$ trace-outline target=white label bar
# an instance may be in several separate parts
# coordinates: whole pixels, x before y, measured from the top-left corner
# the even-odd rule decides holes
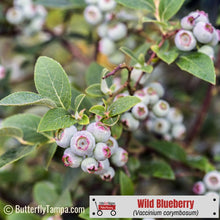
[[[90,196],[90,218],[219,218],[219,196],[215,195],[199,196],[141,196],[95,196]]]

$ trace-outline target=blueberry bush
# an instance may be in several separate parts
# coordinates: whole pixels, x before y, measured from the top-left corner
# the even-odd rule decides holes
[[[170,195],[215,194],[220,192],[220,143],[219,134],[220,108],[219,87],[220,55],[218,44],[220,40],[219,0],[208,1],[178,0],[31,0],[2,0],[0,4],[0,193],[0,215],[2,219],[10,220],[31,219],[90,219],[88,212],[89,195]],[[48,205],[52,207],[84,207],[86,212],[69,214],[55,213],[37,214],[13,213],[9,215],[3,212],[4,205],[27,206]]]

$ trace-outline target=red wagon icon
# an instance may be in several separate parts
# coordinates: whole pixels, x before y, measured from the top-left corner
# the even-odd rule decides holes
[[[103,215],[103,211],[107,211],[109,210],[111,215],[114,216],[116,215],[116,210],[115,212],[116,208],[116,204],[113,202],[99,202],[99,204],[98,206],[96,201],[94,201],[96,205],[97,211],[97,215],[99,216]]]

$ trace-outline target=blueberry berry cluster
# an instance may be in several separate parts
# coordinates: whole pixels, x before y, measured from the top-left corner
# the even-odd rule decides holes
[[[136,20],[136,16],[128,16],[125,11],[119,12],[116,14],[113,13],[113,11],[116,7],[117,3],[113,0],[86,0],[87,6],[84,11],[84,16],[86,21],[90,24],[97,27],[97,33],[100,38],[98,48],[100,52],[108,57],[109,61],[114,64],[119,64],[124,62],[125,57],[123,53],[116,50],[118,46],[123,39],[127,47],[134,49],[136,43],[132,37],[125,39],[127,35],[128,30],[127,25],[119,20],[124,20],[122,21],[131,20]]]
[[[213,195],[218,194],[220,193],[220,172],[216,171],[211,171],[206,174],[203,179],[203,181],[199,181],[194,184],[193,189],[192,189],[194,193],[200,195],[205,194],[209,194]]]
[[[33,4],[32,0],[14,0],[14,6],[8,9],[6,14],[6,18],[8,22],[16,26],[23,31],[23,33],[27,35],[31,35],[36,33],[41,30],[45,22],[45,19],[47,15],[47,13],[46,9],[42,6]]]
[[[214,28],[210,22],[209,23],[208,13],[207,15],[204,11],[200,11],[198,10],[190,13],[186,16],[181,19],[181,25],[182,29],[178,31],[178,32],[175,37],[175,41],[176,47],[180,50],[185,51],[189,51],[193,50],[197,46],[199,47],[198,51],[207,55],[212,59],[214,59],[214,51],[213,47],[217,45],[220,39],[220,31]]]
[[[86,130],[77,131],[77,127],[73,126],[58,131],[55,138],[57,145],[65,149],[62,159],[64,163],[64,165],[72,168],[76,168],[80,166],[83,171],[85,172],[99,175],[103,180],[110,181],[114,177],[115,173],[114,169],[110,165],[109,159],[111,158],[111,162],[117,167],[121,167],[125,165],[128,159],[128,153],[122,148],[118,146],[118,142],[111,136],[110,128],[106,126],[102,123],[98,121],[99,122],[94,122],[88,125]]]
[[[126,112],[121,116],[121,120],[127,130],[136,131],[140,126],[142,121],[145,125],[146,129],[161,136],[166,140],[176,139],[180,140],[183,139],[186,129],[182,122],[183,122],[183,116],[180,111],[176,108],[171,108],[168,102],[162,99],[164,93],[164,89],[162,85],[158,82],[151,82],[142,89],[136,91],[133,95],[141,99],[141,102],[137,104],[132,108],[130,112]],[[117,96],[116,99],[129,95],[126,93],[122,93]]]

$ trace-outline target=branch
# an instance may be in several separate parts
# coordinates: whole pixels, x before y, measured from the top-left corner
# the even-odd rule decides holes
[[[92,60],[83,55],[80,49],[72,44],[68,41],[66,39],[62,39],[61,42],[62,45],[69,51],[73,58],[76,58],[85,64],[88,65],[90,64]]]
[[[185,141],[186,146],[188,146],[189,148],[190,145],[197,136],[198,135],[204,121],[208,112],[210,104],[211,104],[212,97],[212,93],[214,86],[210,84],[209,83],[205,98],[204,99],[203,103],[195,121],[191,128],[192,129],[189,129],[188,135]]]

